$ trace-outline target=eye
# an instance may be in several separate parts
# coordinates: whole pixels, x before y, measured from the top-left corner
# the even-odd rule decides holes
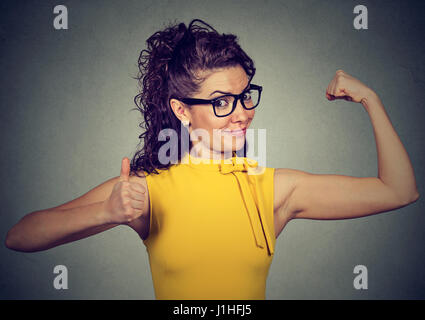
[[[252,100],[251,99],[251,93],[252,92],[248,91],[244,93],[243,99],[246,101]]]
[[[224,97],[219,99],[214,102],[214,107],[223,108],[228,107],[229,103],[229,102],[227,97]]]

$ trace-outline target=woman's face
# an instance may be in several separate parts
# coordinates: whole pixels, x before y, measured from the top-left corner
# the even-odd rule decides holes
[[[201,157],[216,158],[228,157],[234,151],[241,149],[244,145],[246,132],[238,133],[230,133],[229,131],[239,130],[248,128],[252,121],[255,113],[255,109],[251,110],[244,109],[239,99],[235,109],[230,115],[223,117],[217,117],[211,104],[201,105],[193,105],[192,108],[184,108],[183,114],[178,118],[181,120],[189,120],[190,124],[189,130],[193,144],[197,155]],[[202,84],[199,92],[190,98],[209,99],[213,99],[228,94],[238,94],[242,93],[249,83],[249,79],[243,68],[239,65],[220,69],[214,69]],[[170,103],[176,106],[175,102]],[[179,111],[174,107],[175,112]],[[207,135],[206,139],[203,138]]]

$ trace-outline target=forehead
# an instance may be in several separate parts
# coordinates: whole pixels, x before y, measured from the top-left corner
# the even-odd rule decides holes
[[[239,65],[236,66],[217,69],[212,70],[208,76],[203,82],[200,89],[199,93],[207,96],[211,93],[216,90],[238,94],[248,85],[249,79],[244,69]]]

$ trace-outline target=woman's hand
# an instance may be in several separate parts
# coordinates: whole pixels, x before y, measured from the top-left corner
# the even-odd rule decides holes
[[[108,223],[113,223],[126,224],[139,217],[146,212],[144,212],[146,197],[146,191],[144,186],[138,183],[133,182],[129,182],[130,163],[128,158],[124,157],[122,160],[120,178],[118,182],[114,185],[110,196],[104,203],[105,212],[107,215],[107,219]]]
[[[348,101],[364,103],[363,99],[364,100],[376,95],[376,93],[359,80],[346,73],[342,70],[337,70],[334,77],[330,82],[327,88],[326,92],[326,96],[328,100],[332,101],[336,99],[344,99]]]

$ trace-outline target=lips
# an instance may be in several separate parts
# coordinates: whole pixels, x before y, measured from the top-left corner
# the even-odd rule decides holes
[[[229,130],[224,130],[225,133],[233,135],[244,135],[246,132],[246,127],[245,129]]]

